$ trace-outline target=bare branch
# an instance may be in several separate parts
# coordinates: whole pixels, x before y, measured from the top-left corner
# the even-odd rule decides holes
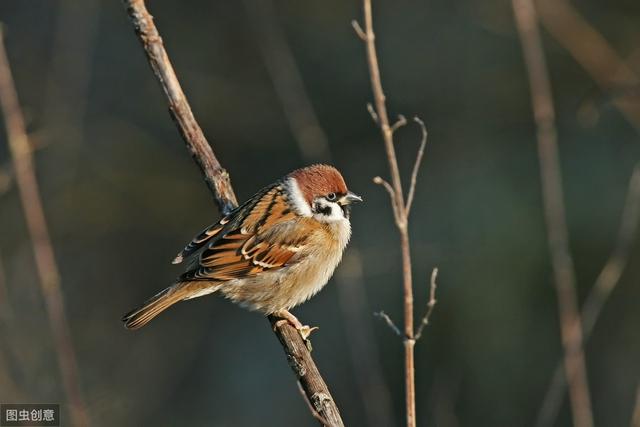
[[[400,330],[389,316],[383,311],[379,311],[374,313],[374,316],[381,318],[389,327],[394,333],[400,337],[404,336]]]
[[[391,199],[392,204],[395,208],[395,194],[394,190],[388,182],[379,176],[377,176],[372,179],[375,184],[382,185],[388,193]]]
[[[209,187],[221,211],[225,214],[238,205],[227,171],[222,168],[195,119],[165,50],[160,36],[151,16],[147,10],[143,0],[124,0],[125,7],[155,75],[159,81],[167,99],[172,117],[194,159],[201,170]],[[278,322],[278,318],[270,316],[269,319],[286,355],[292,369],[303,388],[308,399],[316,410],[326,421],[328,426],[342,427],[343,423],[338,409],[305,344],[297,330],[287,322]]]
[[[369,113],[374,123],[379,124],[379,119],[378,115],[375,110],[372,104],[371,103],[367,103],[367,110]]]
[[[311,403],[304,390],[300,381],[297,381],[297,386],[299,391],[302,396],[302,397],[307,404],[309,410],[314,418],[315,418],[319,421],[322,426],[324,426],[328,425],[328,423],[316,410]]]
[[[424,316],[418,328],[415,336],[415,340],[419,340],[425,327],[429,324],[429,320],[437,301],[435,297],[436,291],[437,286],[436,281],[438,273],[438,268],[434,268],[431,275],[430,282],[430,289],[429,300],[427,304],[427,308]]]
[[[400,237],[400,244],[402,256],[404,331],[405,339],[403,340],[405,357],[404,375],[405,379],[405,395],[406,423],[407,427],[416,427],[415,371],[414,350],[415,343],[414,334],[414,323],[412,277],[410,242],[408,230],[408,218],[393,138],[394,128],[390,125],[386,105],[386,98],[382,86],[378,58],[376,50],[373,24],[371,0],[363,0],[363,7],[365,27],[364,31],[360,28],[358,33],[365,44],[371,86],[374,99],[376,117],[375,121],[379,127],[383,140],[390,172],[392,192],[388,192],[394,196],[392,204],[396,220],[396,224]],[[374,109],[369,107],[370,112]]]
[[[406,214],[408,217],[413,203],[418,173],[423,158],[427,140],[427,132],[426,127],[424,123],[421,119],[416,116],[413,120],[420,126],[422,135],[420,145],[416,155],[416,157],[412,172],[411,177],[409,192],[407,197]]]
[[[9,146],[14,167],[14,174],[34,254],[36,267],[48,317],[51,328],[64,390],[68,399],[72,425],[78,427],[87,426],[89,421],[81,391],[76,357],[66,316],[59,272],[38,186],[31,150],[25,128],[23,116],[20,107],[4,44],[3,34],[0,28],[0,103],[4,117]]]
[[[170,113],[192,157],[198,165],[210,190],[214,193],[215,199],[221,212],[226,215],[238,204],[235,195],[232,190],[229,175],[221,166],[195,118],[169,59],[161,38],[151,16],[146,8],[144,0],[124,0],[125,6],[153,71],[162,88],[168,102]]]
[[[357,35],[361,40],[366,42],[367,40],[367,36],[357,20],[353,20],[352,19],[351,24]]]
[[[330,427],[344,427],[338,408],[312,358],[306,343],[302,339],[298,331],[288,322],[283,322],[280,318],[273,316],[269,316],[272,328],[274,329],[286,355],[288,363],[304,391],[308,401],[314,409],[325,421],[325,426]]]
[[[533,111],[537,128],[537,137],[544,210],[548,236],[548,242],[558,302],[561,335],[574,425],[578,427],[593,427],[593,421],[583,346],[582,328],[576,293],[576,280],[572,256],[569,247],[556,133],[555,126],[555,114],[553,106],[551,89],[533,0],[512,0],[516,24],[522,46],[529,79]]]
[[[391,185],[385,180],[379,176],[373,177],[373,183],[383,186],[385,190],[386,190],[390,197],[390,203],[393,211],[395,223],[398,224],[401,219],[400,215],[401,215],[396,202],[395,192]]]
[[[395,131],[404,126],[407,124],[407,121],[405,116],[400,114],[398,117],[397,121],[391,126],[391,129],[392,133],[395,133]]]
[[[583,329],[584,341],[588,340],[591,334],[604,305],[613,290],[617,285],[622,274],[628,263],[632,245],[635,240],[640,219],[640,163],[635,167],[630,179],[625,203],[619,227],[617,240],[611,254],[597,278],[595,283],[588,295],[582,309]],[[540,427],[551,426],[555,423],[563,401],[566,384],[562,360],[557,365],[539,411],[536,426]]]
[[[589,337],[605,303],[618,282],[629,260],[632,245],[635,240],[640,220],[640,163],[634,169],[628,185],[628,189],[617,238],[614,249],[597,278],[593,288],[587,297],[582,310],[582,315],[585,340]]]
[[[375,184],[382,185],[387,192],[391,198],[392,203],[394,201],[396,196],[390,184],[379,176],[373,176],[373,181]]]

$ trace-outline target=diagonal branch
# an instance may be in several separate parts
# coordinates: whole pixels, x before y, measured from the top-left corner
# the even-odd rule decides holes
[[[617,238],[614,248],[589,293],[582,309],[583,331],[585,341],[589,339],[601,311],[611,293],[618,283],[621,276],[628,263],[632,245],[636,237],[640,218],[640,163],[634,169],[630,180]],[[562,405],[566,384],[563,366],[561,361],[556,367],[538,415],[536,426],[541,427],[554,425]]]
[[[613,289],[617,284],[629,260],[631,249],[637,233],[640,217],[640,163],[634,169],[629,182],[625,204],[623,211],[617,238],[614,249],[597,278],[595,283],[584,304],[582,311],[583,324],[585,339],[589,337],[604,305]]]
[[[211,191],[221,211],[226,214],[238,204],[227,172],[221,167],[196,120],[178,81],[152,17],[147,10],[143,0],[124,0],[125,7],[143,47],[148,60],[166,96],[172,116],[192,156],[200,168]],[[326,426],[344,426],[338,408],[315,364],[305,343],[293,326],[286,322],[276,322],[275,318],[270,318],[273,328],[284,350],[290,365],[302,387],[308,400],[322,419],[326,421]]]
[[[163,90],[169,105],[169,111],[192,157],[198,165],[210,190],[214,195],[215,200],[221,212],[226,214],[238,205],[227,171],[222,168],[194,116],[167,54],[160,36],[151,16],[145,6],[144,0],[124,0],[125,6],[133,24],[137,35],[142,45],[150,65]]]
[[[89,422],[82,396],[75,352],[65,312],[63,295],[60,282],[60,277],[39,191],[31,150],[5,48],[2,33],[0,29],[0,102],[5,121],[5,125],[14,168],[14,174],[34,254],[37,272],[51,328],[63,385],[68,400],[72,426],[78,427],[87,426]]]
[[[382,319],[387,325],[391,330],[393,332],[399,337],[403,337],[403,335],[401,331],[390,317],[388,314],[383,311],[378,311],[380,312],[375,312],[374,315]]]
[[[538,24],[537,14],[532,0],[512,0],[516,24],[521,42],[529,80],[533,112],[537,129],[537,140],[544,212],[547,230],[547,236],[557,296],[564,362],[570,397],[574,425],[580,427],[593,427],[593,421],[583,345],[582,327],[578,306],[574,265],[569,246],[559,157],[552,94]]]

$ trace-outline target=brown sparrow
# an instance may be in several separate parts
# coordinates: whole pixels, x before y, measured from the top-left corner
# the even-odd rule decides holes
[[[329,165],[314,165],[294,171],[278,181],[264,188],[243,204],[195,237],[173,261],[176,265],[186,259],[187,271],[171,286],[165,289],[123,317],[126,328],[135,329],[142,327],[161,312],[177,302],[217,292],[247,308],[280,317],[292,323],[305,338],[313,329],[303,325],[288,310],[308,300],[325,286],[340,261],[351,234],[349,216],[351,203],[362,201],[361,197],[349,191],[339,171]]]

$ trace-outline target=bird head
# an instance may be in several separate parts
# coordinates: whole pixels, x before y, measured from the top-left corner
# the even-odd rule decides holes
[[[348,190],[343,177],[337,169],[329,165],[317,164],[297,170],[288,175],[288,179],[292,202],[300,214],[313,217],[322,222],[331,222],[348,220],[350,213],[350,204],[363,201],[361,197]]]

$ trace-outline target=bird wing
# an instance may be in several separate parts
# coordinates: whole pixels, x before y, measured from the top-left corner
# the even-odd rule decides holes
[[[182,276],[180,280],[210,280],[223,281],[252,276],[267,270],[277,270],[299,260],[301,256],[295,257],[303,248],[308,238],[308,233],[296,214],[290,210],[284,189],[278,184],[255,196],[256,200],[233,213],[226,223],[210,227],[198,236],[190,245],[199,245],[202,249],[193,268]]]
[[[264,188],[257,193],[243,204],[236,208],[228,214],[221,218],[218,222],[213,224],[205,229],[193,238],[177,256],[172,261],[173,264],[178,264],[187,259],[197,258],[200,252],[214,241],[220,238],[230,231],[235,230],[247,215],[254,210],[266,195],[273,191],[277,184],[273,184]]]

